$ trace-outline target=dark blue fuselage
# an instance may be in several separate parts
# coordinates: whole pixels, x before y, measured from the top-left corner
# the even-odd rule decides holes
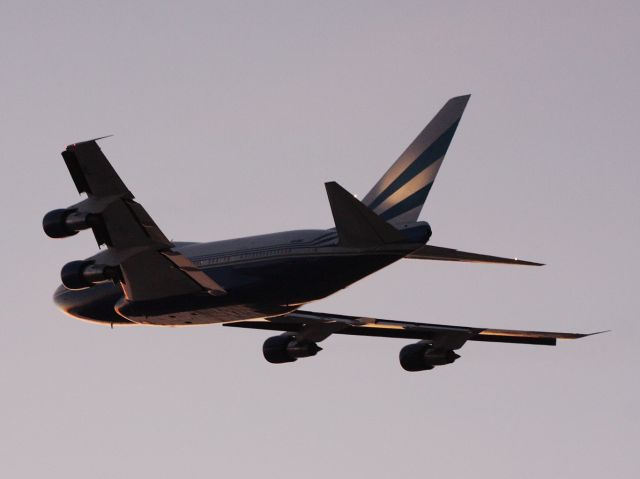
[[[62,286],[57,289],[54,298],[59,307],[74,317],[109,324],[141,323],[171,325],[202,324],[260,318],[282,315],[297,309],[304,304],[327,296],[398,260],[424,244],[431,233],[427,223],[413,223],[403,230],[410,242],[369,248],[346,248],[339,245],[335,230],[303,230],[207,243],[177,243],[175,247],[228,292],[222,296],[212,296],[206,293],[168,298],[161,301],[143,302],[126,302],[120,287],[109,281],[81,290],[68,290]]]

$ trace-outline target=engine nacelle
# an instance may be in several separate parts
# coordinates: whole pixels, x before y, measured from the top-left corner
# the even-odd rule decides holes
[[[43,219],[43,228],[46,234],[52,238],[63,238],[75,235],[80,231],[92,227],[95,222],[95,215],[83,213],[68,209],[57,209],[47,213]]]
[[[461,356],[450,350],[437,349],[427,343],[419,342],[414,344],[408,345],[401,349],[399,356],[401,366],[407,371],[420,371],[433,369],[434,367],[452,363]]]
[[[276,364],[292,362],[297,360],[297,358],[313,356],[322,350],[316,343],[310,342],[298,342],[294,336],[287,334],[282,335],[269,338],[263,343],[263,355],[268,362]]]
[[[64,286],[69,289],[76,290],[87,288],[97,283],[109,280],[116,280],[119,276],[119,268],[105,265],[96,264],[92,261],[73,261],[64,265],[61,271],[61,279]]]

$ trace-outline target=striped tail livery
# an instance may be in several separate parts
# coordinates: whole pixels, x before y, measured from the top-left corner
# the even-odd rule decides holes
[[[362,202],[383,219],[393,224],[407,223],[416,221],[425,202],[454,135],[470,96],[466,95],[450,99],[364,198]]]

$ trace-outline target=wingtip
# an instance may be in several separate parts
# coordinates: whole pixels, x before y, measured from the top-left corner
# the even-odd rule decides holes
[[[91,139],[72,143],[72,144],[67,145],[66,149],[69,149],[81,144],[84,144],[97,141],[104,139],[109,138],[114,136],[114,134],[110,134],[108,135],[107,135]]]
[[[92,140],[88,140],[91,141],[97,141],[103,139],[109,138],[114,136],[114,134],[109,134],[101,137],[95,138]]]
[[[592,336],[607,333],[612,331],[610,330],[605,330],[596,332],[588,333],[579,333],[567,334],[563,337],[558,337],[558,339],[581,339],[583,338]]]
[[[543,263],[540,263],[531,261],[519,260],[518,258],[514,258],[514,260],[517,262],[513,264],[519,265],[530,266],[544,266],[547,264]]]
[[[608,333],[613,331],[611,330],[602,330],[604,331],[600,331],[591,333],[584,334],[584,338],[585,337],[596,335]]]

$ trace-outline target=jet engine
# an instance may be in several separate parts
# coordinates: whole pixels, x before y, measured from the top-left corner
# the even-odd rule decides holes
[[[297,358],[313,356],[323,349],[313,342],[300,342],[296,340],[295,336],[288,334],[281,335],[269,338],[263,343],[263,355],[268,362],[276,364],[282,363],[293,362],[297,360]]]
[[[63,284],[67,289],[76,290],[87,288],[97,283],[109,280],[114,280],[118,279],[120,273],[119,268],[106,265],[96,264],[92,261],[73,261],[64,265],[61,271],[61,279]]]
[[[81,230],[87,229],[93,226],[95,222],[95,215],[84,213],[80,213],[72,209],[57,209],[47,213],[43,219],[43,228],[46,234],[52,238],[63,238],[75,235]]]
[[[419,342],[414,344],[408,345],[402,348],[399,355],[400,365],[407,371],[417,371],[430,370],[437,366],[453,363],[460,356],[451,350],[438,349],[425,342]]]

